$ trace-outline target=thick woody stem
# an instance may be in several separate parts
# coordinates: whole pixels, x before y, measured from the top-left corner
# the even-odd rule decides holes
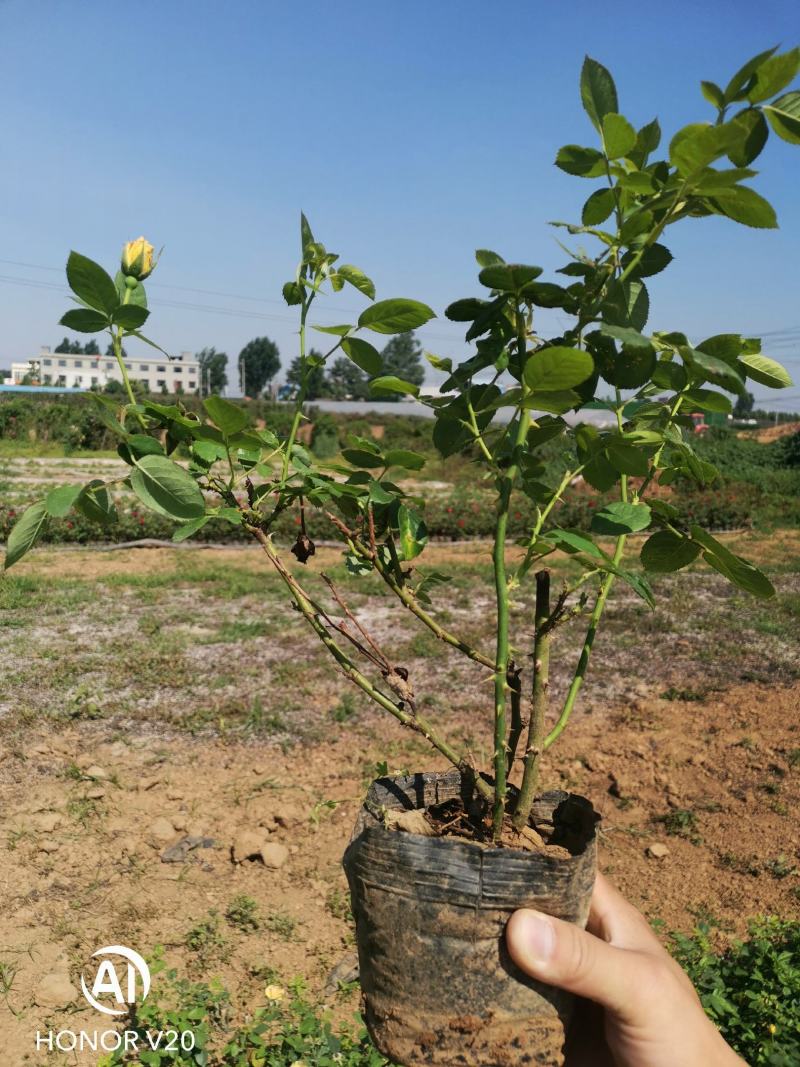
[[[519,830],[528,824],[539,776],[541,756],[544,750],[544,737],[545,721],[548,702],[550,638],[552,627],[548,625],[550,618],[550,572],[544,569],[536,573],[536,595],[532,706],[527,747],[524,759],[523,781],[517,800],[513,821],[515,828]]]

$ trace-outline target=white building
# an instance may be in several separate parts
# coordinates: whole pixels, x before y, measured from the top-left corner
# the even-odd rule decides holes
[[[95,355],[60,353],[52,352],[49,346],[43,346],[38,357],[27,362],[13,363],[11,368],[13,381],[19,385],[27,375],[40,384],[88,389],[92,386],[102,388],[110,381],[123,381],[120,370],[115,357]],[[125,363],[129,378],[140,383],[151,393],[193,393],[200,388],[200,367],[190,352],[184,352],[172,359],[128,356]]]

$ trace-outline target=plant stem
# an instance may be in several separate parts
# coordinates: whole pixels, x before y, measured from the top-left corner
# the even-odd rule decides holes
[[[567,694],[559,719],[544,741],[544,749],[549,748],[564,730],[572,713],[579,692],[581,688],[587,671],[598,626],[610,591],[616,575],[609,573],[603,578],[590,620],[586,636],[577,667]],[[612,561],[614,566],[618,566],[622,557],[627,535],[620,535],[617,540],[616,549]]]
[[[399,583],[377,554],[373,554],[367,547],[353,537],[351,531],[341,528],[335,516],[326,511],[328,516],[348,538],[348,547],[358,556],[372,563],[380,576],[405,607],[430,629],[438,639],[457,649],[473,661],[486,667],[494,672],[496,667],[495,662],[488,656],[471,646],[460,638],[443,627],[419,605],[412,592]]]
[[[396,703],[375,687],[369,679],[357,669],[345,652],[341,649],[325,626],[315,605],[279,557],[269,537],[260,528],[248,524],[247,528],[259,542],[286,585],[298,609],[334,658],[347,678],[355,684],[381,707],[388,711],[405,726],[422,735],[466,777],[473,783],[476,790],[487,800],[491,800],[493,796],[492,788],[476,772],[467,759],[455,750],[438,732],[429,721],[416,713],[407,711],[400,703]]]
[[[306,320],[308,312],[316,292],[312,292],[307,299],[304,297],[300,315],[299,344],[299,353],[301,364],[301,384],[296,402],[296,407],[282,462],[281,481],[286,482],[288,475],[291,453],[303,414],[303,407],[307,390],[307,384],[308,374],[306,366]]]
[[[494,687],[494,763],[495,777],[492,822],[494,839],[498,840],[501,833],[507,792],[506,763],[507,759],[506,722],[507,675],[509,658],[509,592],[506,568],[506,536],[512,491],[518,472],[518,462],[512,458],[512,463],[500,478],[498,507],[493,550],[493,562],[497,610],[496,615],[497,636]],[[530,411],[525,407],[520,410],[515,442],[515,451],[525,443],[530,425]],[[522,310],[517,307],[517,342],[522,369],[526,351],[526,326]]]
[[[524,760],[523,780],[518,796],[513,822],[516,829],[520,830],[528,824],[530,813],[538,783],[541,757],[544,750],[544,733],[549,691],[550,632],[547,625],[550,617],[550,572],[546,569],[536,572],[535,635],[533,653],[533,671],[532,704],[527,745]]]

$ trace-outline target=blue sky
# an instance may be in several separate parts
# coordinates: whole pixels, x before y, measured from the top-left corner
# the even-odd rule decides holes
[[[175,352],[214,345],[234,356],[251,337],[264,333],[277,340],[285,363],[296,353],[296,325],[279,295],[297,260],[299,210],[305,210],[319,239],[374,277],[380,296],[423,298],[441,314],[420,336],[431,352],[462,357],[459,327],[440,317],[449,301],[478,291],[473,249],[491,246],[510,260],[542,264],[548,271],[564,263],[548,219],[576,219],[593,184],[564,174],[552,165],[555,152],[564,142],[595,143],[578,97],[578,73],[586,51],[611,68],[618,84],[621,109],[637,126],[658,115],[666,132],[712,116],[697,87],[701,77],[724,83],[744,59],[773,44],[794,45],[800,38],[796,4],[784,0],[612,3],[448,0],[284,4],[249,0],[152,0],[112,5],[91,0],[0,0],[0,55],[6,83],[0,197],[2,217],[0,365],[29,356],[65,333],[56,323],[65,308],[61,267],[73,247],[113,268],[123,241],[143,233],[166,252],[152,281],[150,335]],[[667,241],[677,259],[666,274],[651,280],[652,327],[683,330],[696,339],[720,331],[796,331],[763,347],[800,377],[800,308],[797,301],[800,150],[771,136],[755,186],[775,204],[782,229],[762,232],[714,218],[672,227]],[[352,289],[325,301],[318,321],[350,321],[361,301]]]

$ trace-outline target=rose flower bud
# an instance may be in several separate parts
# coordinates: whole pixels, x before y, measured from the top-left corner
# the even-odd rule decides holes
[[[153,254],[155,247],[142,236],[134,240],[127,242],[123,249],[121,260],[121,270],[124,275],[139,280],[143,280],[151,274],[155,266]]]

